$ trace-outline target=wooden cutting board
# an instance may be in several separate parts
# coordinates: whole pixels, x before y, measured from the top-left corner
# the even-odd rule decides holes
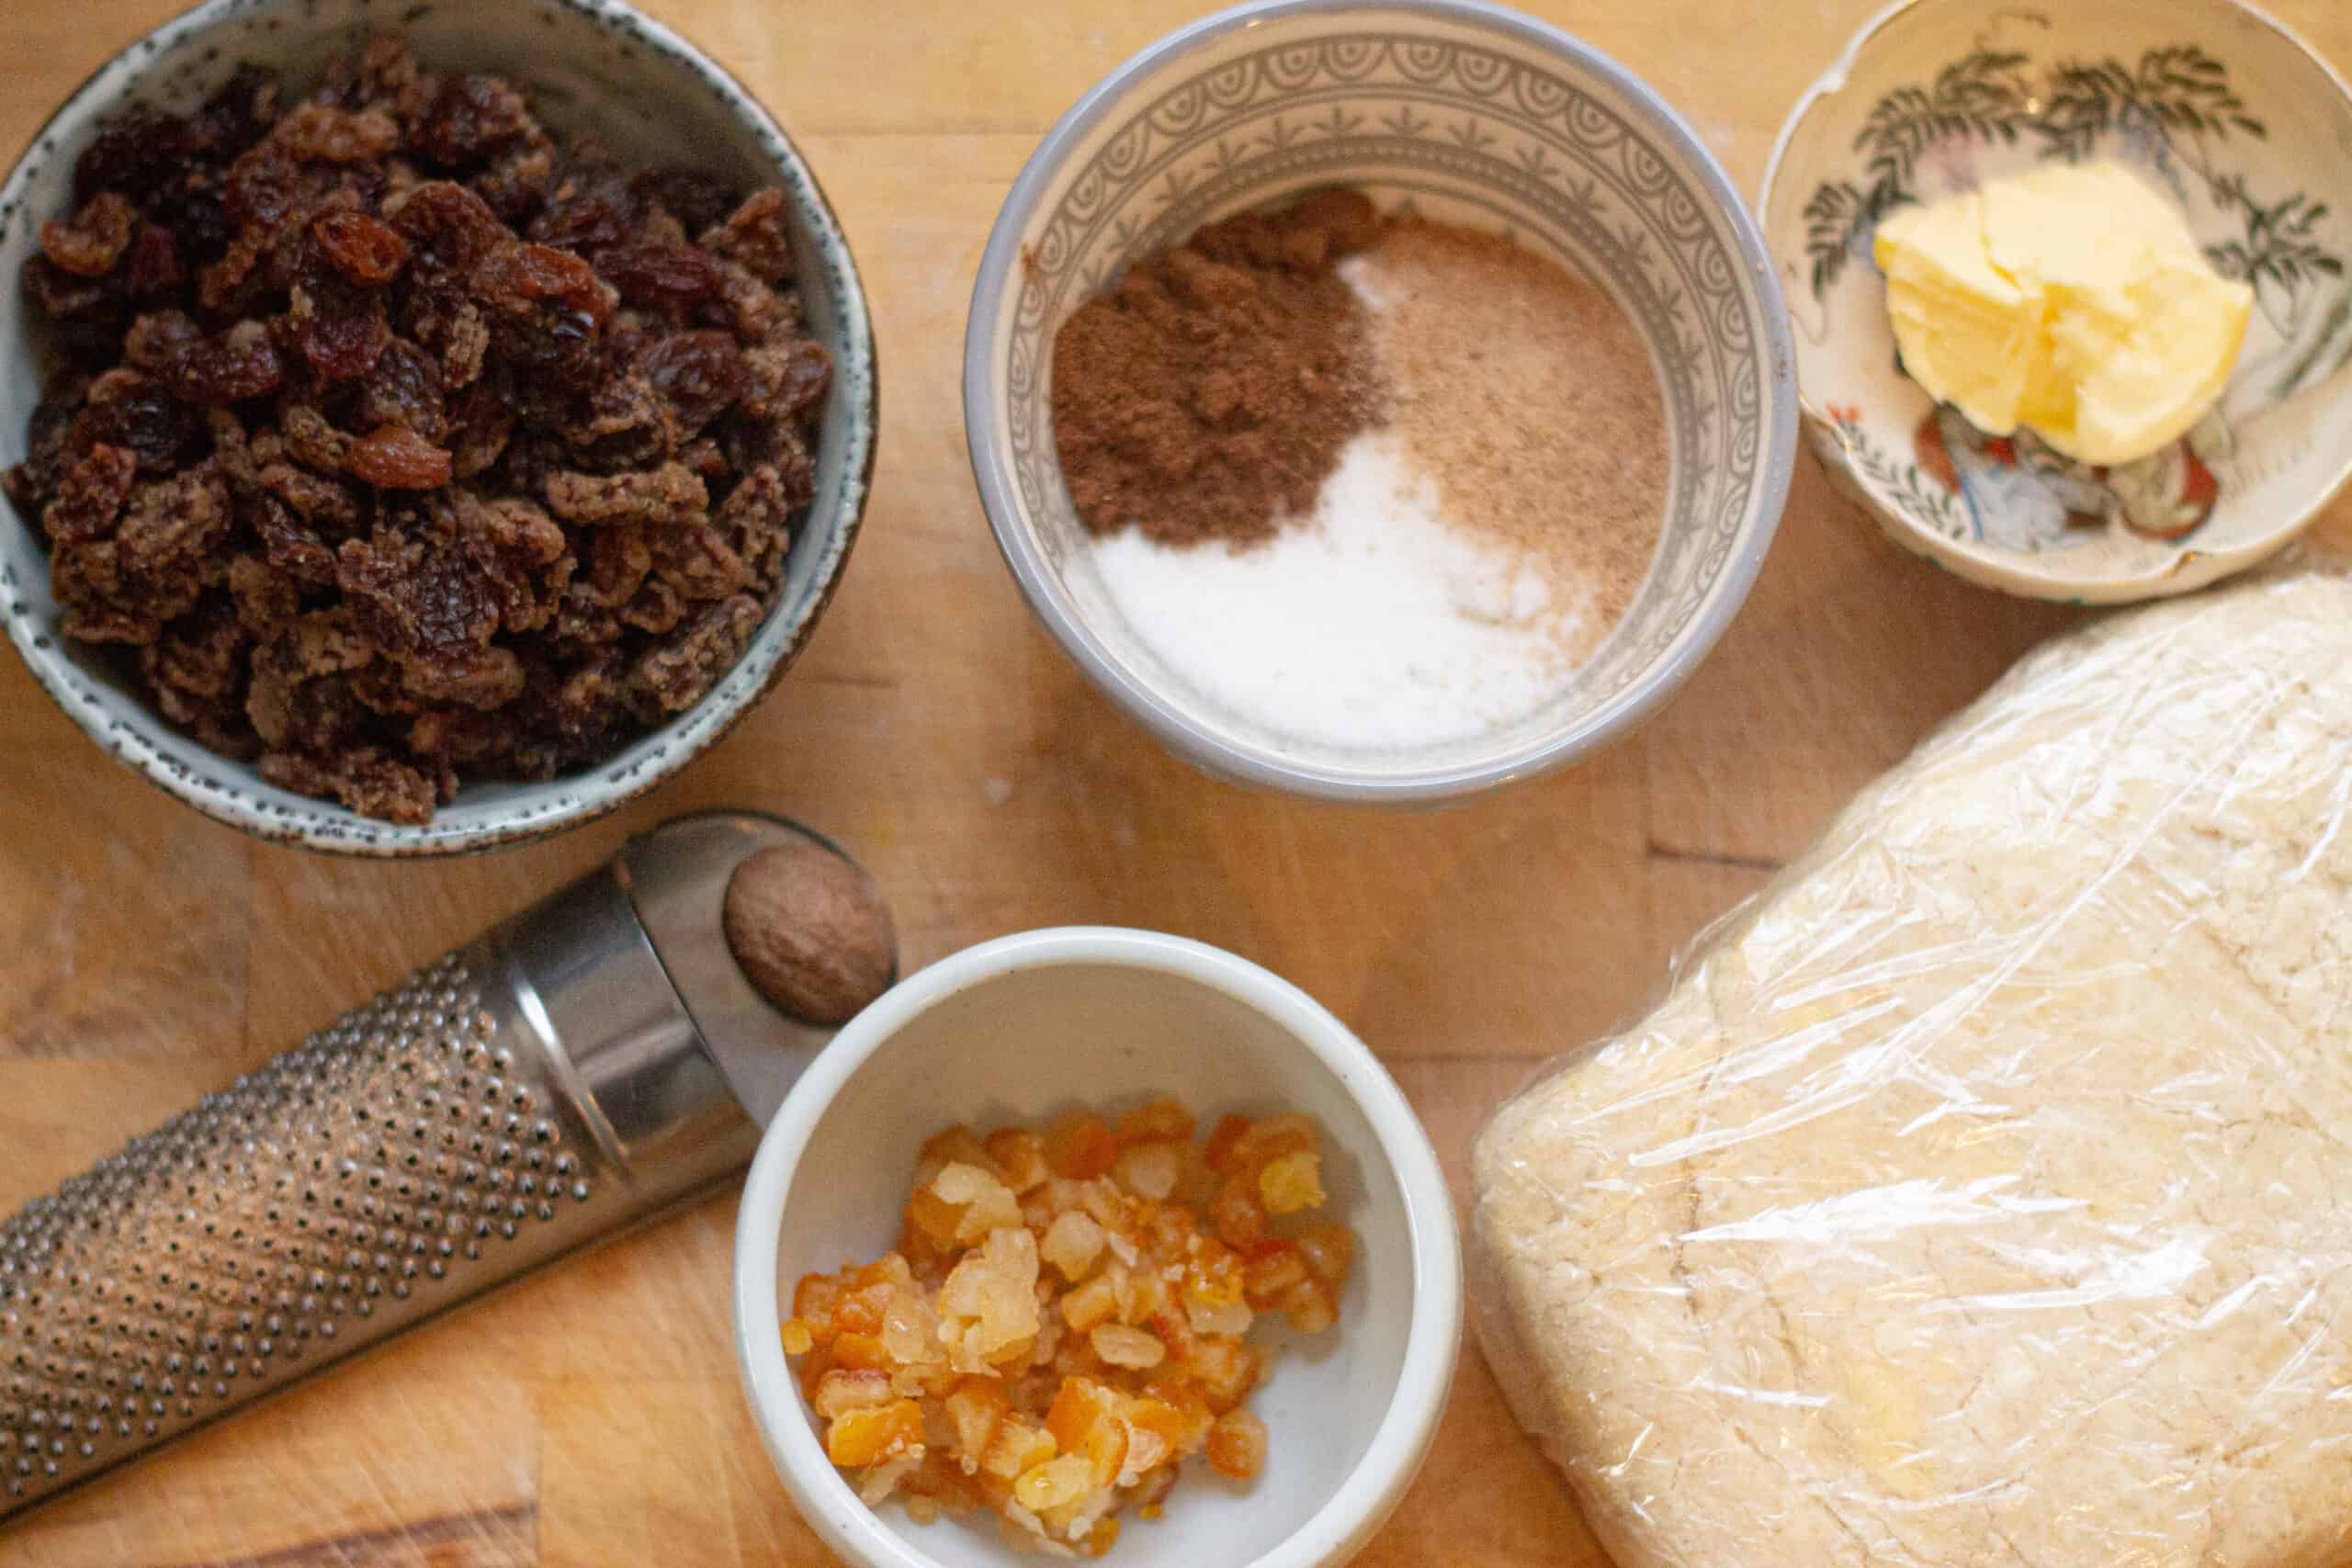
[[[454,864],[360,863],[258,845],[167,800],[84,740],[11,657],[0,671],[0,1212],[28,1199],[408,969],[611,853],[624,837],[681,809],[731,803],[783,810],[854,846],[895,899],[910,964],[1013,929],[1084,920],[1153,926],[1227,946],[1297,981],[1355,1026],[1400,1078],[1458,1180],[1475,1126],[1542,1059],[1588,1039],[1653,995],[1676,948],[1799,849],[1847,796],[2071,614],[1978,592],[1894,551],[1804,463],[1779,540],[1744,615],[1684,694],[1644,731],[1580,771],[1453,810],[1385,817],[1247,794],[1195,775],[1114,714],[1032,624],[991,544],[966,466],[957,387],[965,304],[985,231],[1017,166],[1055,116],[1120,59],[1205,7],[1193,0],[1028,0],[1019,7],[900,0],[652,0],[649,7],[730,67],[786,118],[836,199],[871,292],[886,369],[880,476],[847,583],[797,671],[722,745],[637,807],[548,843]],[[523,1286],[40,1512],[0,1536],[10,1568],[781,1564],[830,1562],[768,1471],[736,1387],[726,1309],[733,1200],[720,1198]],[[1877,0],[1540,0],[1532,7],[1628,63],[1675,103],[1751,193],[1783,112]],[[1362,1564],[1606,1568],[1569,1501],[1513,1427],[1475,1349],[1424,1479]],[[12,152],[94,65],[176,8],[177,0],[11,0],[0,20],[0,147]],[[2352,68],[2352,10],[2336,0],[2274,1],[2340,67]]]

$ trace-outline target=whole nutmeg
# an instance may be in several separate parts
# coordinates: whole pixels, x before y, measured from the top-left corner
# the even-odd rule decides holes
[[[844,1023],[888,988],[896,973],[896,939],[891,915],[872,878],[854,863],[811,841],[759,850],[737,865],[723,899],[722,928],[730,951],[751,983],[766,999],[794,1018],[822,1026]]]

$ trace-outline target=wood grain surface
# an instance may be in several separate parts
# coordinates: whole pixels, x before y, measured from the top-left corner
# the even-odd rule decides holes
[[[458,863],[378,865],[263,846],[196,817],[107,759],[47,702],[13,656],[0,667],[0,1211],[30,1198],[425,959],[609,854],[626,835],[686,807],[741,803],[783,810],[852,845],[894,898],[910,964],[1026,926],[1096,920],[1165,929],[1229,947],[1295,980],[1353,1024],[1400,1078],[1459,1182],[1469,1135],[1540,1059],[1583,1042],[1654,995],[1677,948],[1802,846],[1846,797],[2072,614],[1976,591],[1894,551],[1804,463],[1779,540],[1744,615],[1683,695],[1642,732],[1579,771],[1453,810],[1390,817],[1272,798],[1210,782],[1165,756],[1100,699],[1030,620],[990,542],[965,463],[957,378],[966,299],[987,228],[1017,166],[1055,116],[1120,59],[1205,7],[1197,0],[1024,0],[1020,6],[910,0],[652,0],[649,7],[737,72],[789,125],[836,199],[872,296],[886,370],[879,481],[847,583],[796,672],[726,742],[632,810],[545,844]],[[730,1200],[720,1199],[554,1271],[0,1530],[8,1568],[826,1564],[768,1469],[740,1397],[728,1336]],[[1750,193],[1786,107],[1878,0],[1539,0],[1532,7],[1630,64],[1679,107]],[[1430,1466],[1364,1567],[1605,1568],[1569,1501],[1508,1419],[1487,1371],[1471,1350]],[[0,30],[0,148],[12,152],[95,64],[175,9],[175,0],[6,0]],[[2339,67],[2352,68],[2352,10],[2338,0],[2275,0]]]

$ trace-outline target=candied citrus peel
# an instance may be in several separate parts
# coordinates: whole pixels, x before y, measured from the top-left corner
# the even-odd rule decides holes
[[[1267,1374],[1273,1350],[1244,1337],[1269,1314],[1308,1336],[1332,1329],[1356,1247],[1352,1233],[1315,1214],[1325,1203],[1318,1127],[1307,1116],[1224,1117],[1198,1142],[1196,1119],[1178,1102],[1162,1098],[1117,1116],[1069,1113],[1041,1130],[945,1128],[922,1146],[897,1249],[873,1262],[801,1278],[780,1333],[832,1460],[871,1506],[898,1495],[917,1520],[986,1511],[1011,1542],[1055,1553],[1101,1556],[1117,1539],[1123,1508],[1156,1519],[1184,1461],[1196,1456],[1231,1480],[1252,1481],[1267,1463],[1268,1430],[1244,1402]]]

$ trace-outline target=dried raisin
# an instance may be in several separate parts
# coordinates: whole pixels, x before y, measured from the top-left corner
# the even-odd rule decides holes
[[[34,514],[51,493],[74,446],[74,437],[94,378],[67,366],[51,374],[28,423],[26,459],[6,471],[7,492],[28,517]]]
[[[544,145],[522,143],[502,153],[468,184],[506,223],[518,227],[527,224],[544,204],[555,174],[555,160],[551,150]]]
[[[583,469],[597,473],[614,473],[660,463],[670,455],[674,444],[666,406],[643,374],[633,370],[616,374],[603,373],[572,412],[562,417],[562,433],[573,449],[571,461]]]
[[[539,374],[560,382],[576,379],[594,368],[602,325],[611,313],[614,295],[582,259],[563,251],[533,243],[500,247],[475,267],[474,290],[500,314],[506,355],[521,372]]]
[[[674,461],[656,469],[607,476],[561,472],[549,476],[544,487],[548,504],[560,517],[580,524],[630,522],[679,525],[697,522],[707,513],[707,491],[700,479]]]
[[[444,180],[430,180],[412,186],[384,205],[384,216],[437,270],[461,276],[511,238],[496,214],[478,195],[462,186]]]
[[[428,544],[424,536],[395,522],[379,525],[368,538],[346,540],[337,555],[337,582],[358,614],[361,624],[377,643],[402,658],[452,657],[486,645],[498,622],[498,604],[490,586],[453,546]]]
[[[313,102],[300,105],[284,114],[271,128],[263,144],[275,146],[300,162],[355,164],[380,157],[399,143],[400,129],[389,115],[379,109],[350,110]]]
[[[295,793],[334,797],[356,813],[400,824],[416,825],[430,821],[435,806],[447,797],[437,774],[385,754],[379,747],[364,746],[334,758],[279,750],[263,754],[258,768],[265,780]]]
[[[288,452],[299,461],[315,469],[329,473],[341,471],[352,437],[331,422],[320,409],[303,402],[282,401],[278,410],[277,427]]]
[[[131,297],[146,302],[175,296],[187,276],[180,259],[180,247],[170,230],[157,223],[142,223],[130,246],[125,281]]]
[[[294,288],[287,318],[296,346],[316,378],[326,382],[354,379],[369,374],[391,336],[379,299],[335,278],[321,278]]]
[[[219,258],[226,250],[235,228],[226,210],[224,176],[209,170],[189,169],[180,180],[146,201],[144,209],[156,224],[168,231],[183,270],[192,270]]]
[[[239,509],[264,547],[266,563],[288,581],[312,591],[335,587],[337,581],[335,550],[288,505],[274,493],[246,497]]]
[[[797,419],[814,407],[821,399],[831,381],[831,357],[820,344],[804,341],[781,345],[764,344],[745,355],[751,379],[744,400],[747,408],[759,418],[774,421]]]
[[[397,276],[407,258],[408,245],[399,231],[377,219],[356,211],[334,211],[315,220],[311,231],[327,260],[353,283],[370,288],[389,283]]]
[[[798,507],[776,467],[762,466],[744,477],[722,502],[714,518],[714,524],[749,571],[752,581],[763,589],[772,589],[780,581],[791,541],[789,523]]]
[[[153,682],[191,695],[217,700],[233,694],[243,681],[243,653],[247,639],[238,621],[233,605],[225,594],[209,595],[192,615],[176,622],[148,649],[141,664]]]
[[[743,354],[728,334],[715,330],[683,331],[654,341],[640,352],[636,362],[652,388],[668,404],[673,438],[683,444],[741,397],[749,382],[750,371]]]
[[[739,194],[735,186],[699,169],[667,165],[640,175],[631,184],[631,190],[640,200],[656,202],[673,215],[686,233],[698,234],[718,223],[738,206]]]
[[[433,442],[439,443],[447,433],[447,425],[439,372],[435,360],[415,344],[395,337],[389,343],[361,390],[351,422],[358,429],[393,423],[408,426]]]
[[[593,315],[599,323],[609,315],[612,306],[611,291],[599,283],[596,270],[579,256],[548,245],[528,243],[503,244],[485,256],[473,272],[473,288],[483,299],[504,309],[552,299]]]
[[[141,471],[158,475],[172,469],[198,434],[200,422],[195,410],[170,392],[160,380],[128,371],[118,371],[99,379],[78,423],[74,444],[105,442],[131,450]]]
[[[142,315],[134,321],[123,341],[124,360],[141,369],[164,375],[175,371],[183,358],[202,336],[201,329],[182,310],[165,310]]]
[[[74,198],[78,207],[102,192],[114,192],[138,201],[167,183],[191,150],[191,139],[186,120],[149,108],[135,107],[108,122],[78,157],[74,166]]]
[[[192,344],[177,365],[176,384],[184,395],[193,400],[214,404],[232,403],[269,396],[280,389],[286,382],[286,368],[265,322],[246,319],[215,336]]]
[[[760,623],[760,602],[740,593],[710,606],[640,659],[627,678],[628,699],[642,719],[675,714],[694,705],[741,653]]]
[[[240,228],[273,229],[285,220],[310,190],[311,183],[294,159],[271,143],[264,142],[248,150],[232,163],[223,182],[221,196],[223,216],[231,224]]]
[[[520,499],[459,505],[458,515],[458,538],[468,556],[490,585],[505,631],[515,633],[536,631],[550,622],[576,565],[562,528],[536,506]]]
[[[483,647],[436,658],[413,660],[401,668],[401,689],[421,704],[452,704],[482,711],[500,709],[521,694],[525,682],[520,660],[512,649],[503,647]]]
[[[786,221],[783,192],[775,187],[766,187],[745,198],[723,221],[700,233],[700,243],[708,251],[736,262],[761,281],[773,284],[793,276],[795,262]]]
[[[75,542],[103,536],[110,532],[137,479],[137,459],[129,449],[103,443],[94,444],[61,475],[55,495],[42,515],[42,527],[53,542]]]
[[[93,280],[67,272],[45,254],[38,254],[27,261],[22,276],[26,292],[39,311],[53,324],[101,326],[119,321],[122,313],[119,294],[104,280]]]
[[[727,281],[718,260],[706,252],[684,243],[639,243],[611,247],[599,254],[594,269],[617,290],[622,300],[633,308],[652,311],[671,320],[681,320],[718,297]]]
[[[358,496],[340,480],[282,461],[259,466],[253,479],[255,487],[266,491],[298,514],[306,525],[329,529],[338,534],[350,532],[360,523],[363,509]]]
[[[40,239],[42,250],[59,268],[81,277],[101,277],[112,271],[130,247],[138,220],[137,209],[119,192],[101,191],[75,212],[70,221],[51,220],[40,225]]]
[[[428,105],[410,133],[410,144],[424,157],[445,167],[462,168],[480,164],[498,149],[535,127],[521,94],[501,78],[484,74],[467,74],[448,81]]]
[[[517,420],[513,400],[501,374],[478,379],[460,395],[451,411],[451,446],[455,478],[468,480],[490,468],[504,454]]]
[[[653,575],[688,601],[704,601],[727,597],[745,588],[752,579],[744,561],[713,527],[704,525],[656,530],[651,544]]]
[[[642,204],[626,181],[609,170],[576,172],[559,184],[528,231],[530,240],[591,255],[634,234],[642,218]]]
[[[345,458],[345,469],[356,478],[380,489],[431,490],[448,483],[452,476],[451,454],[403,424],[387,424],[353,443]]]

